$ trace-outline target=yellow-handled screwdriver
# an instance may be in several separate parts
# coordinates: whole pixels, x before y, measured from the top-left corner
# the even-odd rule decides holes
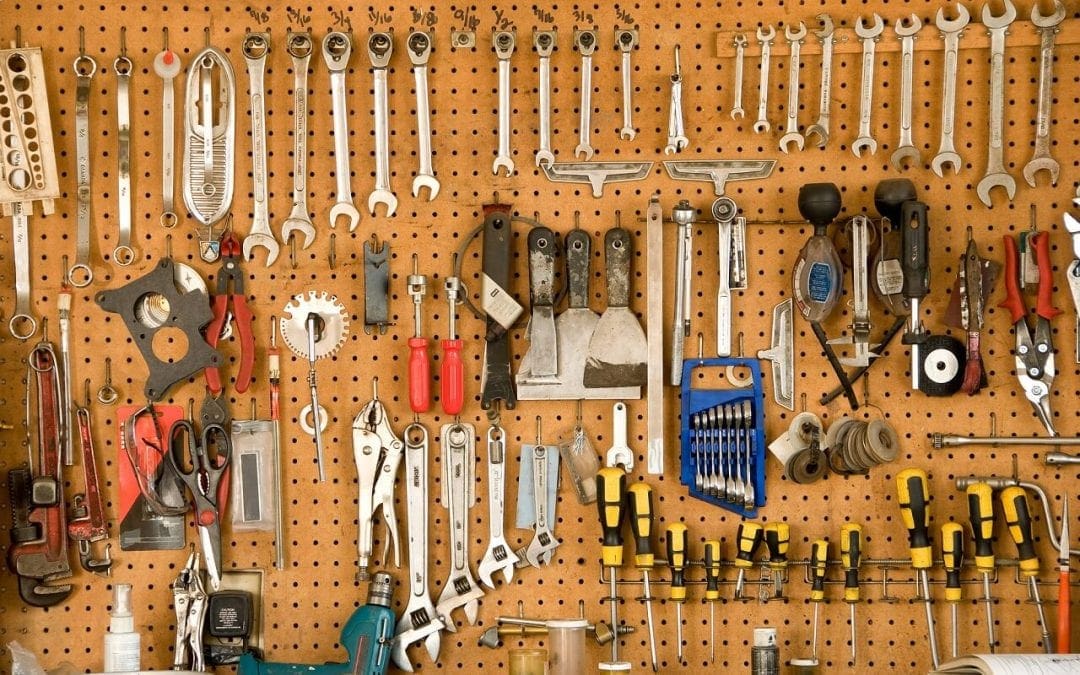
[[[951,655],[954,659],[959,657],[957,607],[962,598],[962,591],[960,574],[963,561],[964,535],[964,527],[958,523],[951,522],[943,524],[941,531],[943,561],[946,572],[945,600],[950,604],[951,620]]]
[[[642,600],[645,604],[652,670],[658,673],[658,663],[655,642],[655,634],[652,610],[652,600],[649,574],[655,562],[651,539],[653,523],[653,511],[652,488],[648,484],[639,482],[629,487],[629,507],[631,527],[635,543],[635,566],[641,570],[644,596]]]
[[[1040,624],[1040,628],[1045,653],[1053,653],[1048,626],[1045,619],[1044,608],[1039,594],[1037,577],[1040,570],[1040,563],[1034,549],[1032,526],[1028,505],[1026,490],[1017,486],[1010,486],[1002,491],[1000,497],[1009,532],[1017,547],[1020,573],[1029,580],[1031,596],[1036,605]]]
[[[783,598],[783,591],[784,575],[788,566],[787,553],[789,548],[790,528],[787,523],[768,523],[764,529],[764,538],[769,554],[769,560],[768,565],[773,575],[774,588],[773,597],[777,599]]]
[[[683,604],[686,600],[686,586],[684,572],[686,561],[686,555],[688,535],[687,526],[681,523],[674,523],[667,528],[666,548],[668,563],[671,569],[670,600],[675,603],[676,613],[677,641],[677,654],[679,663],[683,663],[682,610]]]
[[[750,521],[744,521],[739,524],[737,532],[737,551],[734,563],[738,570],[734,596],[736,600],[741,600],[746,570],[753,566],[755,553],[762,541],[763,534],[761,524]]]
[[[966,488],[968,503],[969,519],[974,545],[974,557],[976,568],[982,575],[983,587],[983,600],[986,610],[986,622],[990,654],[996,653],[996,641],[994,632],[993,603],[991,592],[990,580],[995,571],[995,557],[993,547],[994,528],[993,493],[991,486],[986,483],[973,483]]]
[[[627,491],[625,471],[620,468],[601,468],[597,476],[597,503],[603,536],[602,555],[603,563],[609,571],[610,594],[607,600],[610,608],[611,629],[616,632],[619,626],[617,610],[619,602],[617,591],[617,572],[623,563],[623,540],[622,529],[624,520]],[[611,661],[599,663],[600,670],[611,671],[630,671],[631,663],[619,660],[619,639],[617,634],[611,643]]]
[[[710,605],[710,663],[715,662],[715,605],[720,597],[719,587],[720,563],[720,542],[716,540],[707,540],[704,547],[704,558],[706,581],[705,599]]]
[[[842,562],[845,573],[844,601],[849,604],[849,611],[851,650],[851,659],[853,663],[857,663],[857,636],[855,607],[860,600],[859,570],[862,552],[862,527],[856,523],[844,523],[841,528],[841,544]]]
[[[826,574],[828,553],[828,542],[822,538],[813,542],[811,552],[811,562],[812,584],[810,599],[814,606],[812,641],[812,657],[814,664],[818,664],[818,655],[817,651],[819,610],[821,603],[825,600],[824,583]]]
[[[918,575],[918,580],[926,611],[929,641],[933,668],[937,669],[939,665],[938,652],[932,608],[932,600],[927,570],[932,567],[932,548],[928,530],[929,510],[928,478],[926,473],[919,469],[909,468],[900,472],[896,477],[898,499],[904,524],[908,531],[909,547],[912,564]]]

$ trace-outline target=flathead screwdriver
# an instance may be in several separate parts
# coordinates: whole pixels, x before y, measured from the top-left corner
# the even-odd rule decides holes
[[[861,561],[862,547],[862,527],[856,523],[844,523],[841,528],[841,546],[842,562],[845,573],[844,601],[849,605],[850,636],[851,646],[850,645],[852,663],[857,663],[857,650],[856,605],[860,600],[860,594],[859,569]]]
[[[653,523],[653,495],[651,485],[640,482],[630,486],[628,499],[631,528],[635,544],[635,566],[642,571],[643,599],[645,606],[652,668],[654,672],[658,672],[658,664],[655,641],[655,633],[652,610],[652,601],[650,581],[650,572],[655,562],[651,539]]]
[[[707,540],[704,547],[704,561],[706,580],[705,600],[709,603],[710,611],[709,623],[710,627],[710,663],[715,662],[715,605],[720,597],[719,586],[720,564],[720,542],[716,540]]]
[[[1000,497],[1009,532],[1016,545],[1018,553],[1020,574],[1029,580],[1031,599],[1035,602],[1039,618],[1041,635],[1045,653],[1053,653],[1048,626],[1045,619],[1044,607],[1039,594],[1037,578],[1040,570],[1040,563],[1034,548],[1031,519],[1025,489],[1017,486],[1009,486],[1002,491]]]
[[[918,576],[917,582],[918,594],[922,596],[927,616],[928,639],[934,670],[940,666],[932,607],[932,599],[927,571],[933,564],[931,543],[928,530],[929,512],[928,478],[926,473],[920,469],[909,468],[902,471],[896,477],[898,499],[904,524],[908,531],[909,548],[912,565]]]
[[[670,598],[675,605],[676,611],[677,645],[677,655],[679,663],[683,663],[682,607],[686,600],[686,587],[684,571],[685,569],[688,534],[686,525],[681,523],[674,523],[667,528],[666,549],[668,563],[671,569]]]
[[[986,609],[986,620],[989,651],[992,655],[996,650],[996,644],[993,614],[993,599],[991,593],[991,578],[995,571],[995,557],[993,547],[994,526],[993,493],[991,486],[986,483],[973,483],[966,488],[970,524],[974,546],[974,558],[977,571],[982,575],[983,599]]]
[[[407,279],[407,289],[413,303],[414,311],[414,336],[408,339],[407,343],[410,350],[409,367],[409,398],[411,410],[417,414],[427,412],[430,406],[430,368],[428,354],[428,341],[422,334],[422,310],[423,300],[426,293],[427,277],[418,273],[418,255],[412,254],[412,272]]]
[[[734,565],[738,568],[738,573],[735,588],[735,599],[742,599],[742,593],[745,580],[745,571],[753,566],[755,553],[762,541],[763,535],[762,526],[758,523],[750,521],[743,521],[738,525],[736,545],[737,549]]]
[[[626,473],[620,468],[601,468],[596,478],[597,488],[597,505],[603,534],[602,555],[603,565],[608,568],[610,591],[607,601],[609,605],[612,631],[617,631],[619,627],[617,608],[619,603],[617,592],[617,583],[618,569],[623,565],[623,539],[622,530],[624,522],[626,495]],[[606,671],[630,671],[630,663],[618,659],[619,638],[616,634],[611,643],[611,661],[599,663],[599,669]]]
[[[442,408],[447,415],[458,415],[463,407],[464,399],[463,365],[461,357],[462,341],[457,337],[456,322],[456,311],[460,290],[460,279],[454,275],[445,279],[445,289],[448,305],[448,329],[447,338],[442,341],[443,356],[440,375]]]
[[[953,522],[943,524],[941,532],[943,561],[946,572],[945,600],[950,604],[951,642],[951,655],[955,660],[959,655],[958,624],[957,607],[962,598],[962,591],[960,575],[963,562],[963,554],[964,542],[963,537],[964,529],[960,524]]]
[[[828,542],[822,538],[813,542],[811,552],[811,563],[812,583],[810,599],[814,606],[812,642],[812,659],[815,665],[819,662],[817,650],[819,609],[825,598],[824,583],[827,569],[828,547]]]
[[[768,565],[772,573],[774,586],[773,597],[777,599],[783,598],[783,586],[785,572],[788,566],[787,553],[789,547],[790,533],[790,526],[786,523],[768,523],[764,528],[764,540],[769,553],[769,560]]]

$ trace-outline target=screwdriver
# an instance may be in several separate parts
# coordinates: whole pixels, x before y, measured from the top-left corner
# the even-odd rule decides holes
[[[932,601],[927,570],[933,565],[932,550],[928,529],[928,475],[920,469],[909,468],[900,472],[896,478],[899,503],[904,523],[908,531],[909,547],[912,565],[918,574],[918,582],[922,584],[918,594],[922,595],[926,610],[929,641],[933,668],[937,669],[939,665],[938,653],[932,608]]]
[[[812,659],[814,664],[818,663],[817,645],[818,639],[818,621],[820,604],[825,600],[824,585],[826,573],[828,553],[828,542],[822,538],[813,542],[811,553],[811,561],[812,585],[810,599],[814,604],[814,610],[812,640]]]
[[[651,544],[653,508],[652,489],[648,484],[640,482],[629,487],[629,505],[631,528],[635,542],[635,566],[642,571],[643,595],[642,599],[645,604],[652,668],[654,672],[658,672],[658,666],[655,643],[655,635],[651,603],[652,601],[649,572],[654,564],[654,555]]]
[[[756,549],[760,546],[762,539],[762,528],[760,524],[752,521],[744,521],[739,524],[737,532],[737,551],[734,563],[738,570],[738,574],[735,589],[735,599],[742,599],[742,592],[744,584],[746,570],[753,566]]]
[[[769,552],[769,561],[768,565],[773,574],[774,588],[773,598],[783,598],[783,592],[784,574],[788,566],[787,553],[789,547],[790,529],[788,523],[768,523],[764,529],[764,539]]]
[[[951,619],[951,654],[954,659],[958,657],[958,631],[957,607],[962,598],[962,592],[960,574],[963,562],[964,532],[962,525],[954,522],[944,523],[941,530],[943,559],[946,575],[945,600],[950,603]]]
[[[986,607],[986,621],[990,654],[996,653],[996,643],[994,631],[993,604],[990,581],[995,569],[995,557],[993,549],[993,538],[994,520],[991,485],[984,483],[973,483],[966,488],[970,524],[974,546],[974,557],[977,570],[982,574],[983,584],[983,600]]]
[[[1063,498],[1062,523],[1059,540],[1059,554],[1058,558],[1059,568],[1058,625],[1058,635],[1057,654],[1067,654],[1071,652],[1071,600],[1070,577],[1070,563],[1069,500],[1068,493],[1064,493]]]
[[[668,562],[671,569],[670,600],[675,603],[676,613],[677,641],[677,654],[679,663],[683,663],[682,610],[682,606],[686,599],[686,586],[684,574],[688,536],[686,524],[674,523],[667,528],[666,550]]]
[[[1021,575],[1029,579],[1031,597],[1036,604],[1045,654],[1053,653],[1049,632],[1045,617],[1043,605],[1039,594],[1037,578],[1040,567],[1039,561],[1034,549],[1031,518],[1029,513],[1026,490],[1017,486],[1009,486],[1002,491],[1000,497],[1009,532],[1017,547]]]
[[[710,609],[710,663],[715,662],[715,604],[720,599],[719,586],[720,562],[720,542],[716,540],[707,540],[704,547],[704,558],[706,582],[705,600],[709,603]]]
[[[862,529],[858,523],[844,523],[841,528],[841,543],[842,561],[845,572],[845,582],[844,599],[849,605],[849,610],[851,650],[851,659],[853,663],[857,663],[857,648],[856,605],[860,600],[859,569],[861,561]]]
[[[407,279],[407,288],[414,304],[414,336],[408,339],[407,343],[410,350],[409,369],[409,400],[412,411],[417,414],[427,412],[430,405],[430,369],[428,355],[428,341],[422,334],[422,306],[427,284],[426,276],[418,274],[418,255],[414,253],[412,257],[413,270]]]
[[[445,280],[445,289],[449,308],[448,317],[449,325],[447,338],[442,341],[443,357],[441,368],[441,399],[444,412],[448,415],[459,415],[464,403],[463,365],[461,360],[462,340],[457,338],[456,321],[456,309],[460,288],[460,279],[454,275]]]
[[[622,530],[625,512],[624,507],[627,493],[625,472],[619,468],[601,468],[597,476],[597,503],[603,537],[602,552],[603,565],[609,568],[610,595],[607,600],[610,608],[610,618],[612,630],[617,631],[619,626],[617,612],[619,600],[617,593],[617,569],[623,565],[623,541]],[[630,663],[620,661],[618,653],[619,640],[617,637],[611,641],[611,661],[598,664],[601,670],[617,671],[630,669]]]
[[[920,390],[922,366],[919,345],[926,340],[927,335],[923,327],[919,308],[921,299],[927,295],[930,289],[929,266],[928,262],[929,254],[928,209],[927,205],[916,200],[907,200],[901,206],[901,225],[903,254],[901,258],[903,277],[902,295],[909,300],[911,309],[909,327],[902,340],[904,344],[911,345],[911,368],[913,389]],[[935,669],[937,664],[935,656]]]

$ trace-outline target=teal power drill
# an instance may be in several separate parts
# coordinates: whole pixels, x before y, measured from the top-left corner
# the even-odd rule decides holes
[[[275,663],[263,662],[248,654],[243,655],[239,663],[238,675],[286,675],[302,673],[309,675],[385,675],[389,666],[396,617],[390,607],[392,598],[392,579],[389,574],[381,572],[375,574],[370,585],[368,602],[356,610],[342,629],[340,641],[345,647],[349,657],[347,662],[318,665]]]

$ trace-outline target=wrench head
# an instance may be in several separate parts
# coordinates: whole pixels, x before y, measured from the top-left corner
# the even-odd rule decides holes
[[[822,126],[818,124],[813,124],[806,128],[804,135],[806,141],[810,141],[810,135],[816,135],[819,139],[816,144],[819,148],[825,148],[829,138],[828,131]]]
[[[376,215],[376,206],[383,203],[386,207],[386,216],[392,218],[399,202],[396,197],[390,190],[378,188],[372,191],[368,200],[368,208],[372,216]]]
[[[991,13],[990,1],[983,5],[982,14],[982,22],[987,29],[995,29],[1004,28],[1010,25],[1015,19],[1017,15],[1015,7],[1010,0],[1002,0],[1006,11],[1001,15],[996,16]]]
[[[291,216],[283,222],[281,230],[282,241],[288,243],[295,232],[303,236],[302,249],[307,249],[314,241],[316,232],[312,222],[309,219]]]
[[[795,144],[800,152],[803,150],[805,140],[803,136],[797,132],[785,133],[779,141],[779,147],[785,154],[789,154],[789,148],[791,144]]]
[[[873,13],[873,23],[870,27],[866,26],[864,17],[859,17],[855,26],[855,33],[861,39],[873,39],[878,37],[884,30],[884,22],[880,15]]]
[[[1060,24],[1064,18],[1066,13],[1064,6],[1060,1],[1054,0],[1054,12],[1050,15],[1043,15],[1039,10],[1039,2],[1033,4],[1030,17],[1032,22],[1036,27],[1043,28],[1049,28],[1054,27]]]
[[[250,262],[254,257],[253,252],[256,247],[261,247],[267,249],[267,267],[272,266],[279,254],[279,244],[271,234],[257,233],[249,233],[244,239],[242,249],[243,256],[245,260]]]
[[[954,152],[942,152],[935,155],[931,162],[931,167],[934,173],[939,177],[944,177],[943,171],[943,167],[947,164],[952,167],[954,176],[958,174],[962,163],[962,160],[959,154]]]
[[[1055,160],[1049,157],[1035,158],[1028,162],[1023,169],[1023,176],[1030,187],[1036,187],[1036,182],[1035,177],[1038,172],[1043,171],[1049,172],[1051,185],[1056,186],[1058,179],[1060,167],[1059,163]]]
[[[550,150],[538,150],[535,156],[535,165],[540,168],[549,167],[555,162],[555,156]]]
[[[574,152],[575,156],[585,161],[590,160],[594,153],[593,147],[579,143]]]
[[[436,606],[436,610],[442,619],[446,630],[450,632],[456,632],[456,625],[450,614],[456,609],[463,608],[470,624],[475,624],[478,608],[478,599],[484,596],[482,588],[476,584],[466,570],[464,574],[459,574],[450,578],[444,587]]]
[[[1013,199],[1015,193],[1016,185],[1015,181],[1008,173],[992,173],[985,176],[981,179],[977,186],[977,194],[986,207],[992,207],[992,199],[990,193],[991,189],[995,187],[1001,187],[1005,188],[1009,201]]]
[[[807,30],[805,24],[800,21],[797,30],[793,30],[793,27],[789,24],[785,25],[785,39],[789,42],[801,42],[807,34]]]
[[[351,202],[339,201],[332,206],[329,213],[329,219],[331,227],[336,227],[338,219],[343,217],[348,220],[348,228],[350,232],[354,231],[358,225],[361,219],[361,214]]]
[[[627,473],[631,473],[633,469],[634,459],[633,453],[629,448],[623,447],[613,447],[608,450],[606,457],[606,467],[612,467],[621,466]]]
[[[821,28],[815,31],[815,35],[822,41],[831,38],[835,29],[833,21],[830,15],[826,13],[817,14],[816,18],[821,22]]]
[[[505,169],[505,176],[508,177],[512,176],[515,170],[515,165],[512,159],[508,157],[498,157],[494,160],[492,169],[494,175],[498,175],[500,170],[501,169]]]
[[[952,20],[946,19],[944,7],[938,9],[935,19],[935,23],[939,30],[944,33],[954,33],[958,32],[968,25],[970,21],[970,14],[966,8],[961,3],[956,3],[955,7],[958,17]]]
[[[441,632],[445,627],[443,621],[437,613],[429,598],[425,596],[413,596],[397,624],[391,658],[396,667],[406,672],[414,672],[406,651],[408,647],[423,640],[428,654],[433,662],[438,660],[441,643]]]
[[[730,115],[732,119],[741,119],[745,117],[745,110],[741,107],[735,107],[730,111]]]
[[[757,27],[756,34],[757,40],[762,43],[771,43],[775,37],[776,31],[772,25],[766,25],[768,26]]]
[[[766,120],[760,120],[754,123],[754,132],[759,134],[762,133],[766,133],[770,131],[771,127],[770,123]]]
[[[877,142],[871,137],[858,137],[851,147],[852,151],[856,157],[861,158],[863,150],[868,150],[871,155],[875,154],[877,149]]]
[[[480,581],[489,588],[495,589],[493,574],[497,571],[502,571],[505,583],[509,584],[513,580],[515,566],[519,559],[510,547],[506,544],[505,540],[497,539],[492,541],[485,555],[478,568],[478,576]]]
[[[412,184],[412,196],[417,199],[424,188],[428,189],[428,201],[434,201],[438,194],[441,186],[439,181],[432,175],[428,175],[420,174],[415,177]]]
[[[688,138],[684,136],[677,136],[673,137],[669,137],[668,143],[665,147],[664,152],[667,155],[675,154],[680,152],[688,146],[689,142]]]
[[[893,153],[890,160],[894,168],[899,172],[903,169],[905,160],[910,160],[913,165],[921,165],[921,155],[918,149],[913,146],[900,146]]]
[[[903,18],[895,24],[894,29],[896,34],[901,37],[908,37],[916,35],[922,29],[922,23],[918,16],[913,13],[909,17]]]
[[[636,136],[636,129],[632,127],[622,127],[620,130],[620,139],[629,141],[633,141]]]
[[[561,544],[561,541],[548,532],[544,532],[538,536],[534,536],[526,551],[526,560],[534,567],[539,568],[542,564],[546,564],[550,562],[552,552]]]

